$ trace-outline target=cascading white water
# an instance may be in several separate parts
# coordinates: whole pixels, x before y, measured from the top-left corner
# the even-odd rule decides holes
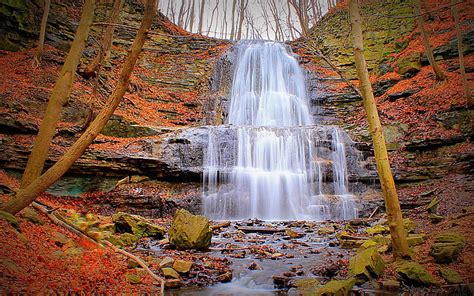
[[[308,219],[312,220],[335,219],[349,219],[357,216],[352,196],[347,189],[348,179],[343,131],[333,126],[314,126],[309,109],[304,75],[298,63],[288,48],[277,42],[245,42],[238,45],[237,65],[234,72],[227,125],[223,126],[209,127],[209,139],[204,166],[204,188],[203,201],[205,214],[213,219],[238,219],[255,218],[267,220],[285,220]],[[327,171],[332,171],[332,188],[325,188]],[[231,137],[221,137],[224,129]]]

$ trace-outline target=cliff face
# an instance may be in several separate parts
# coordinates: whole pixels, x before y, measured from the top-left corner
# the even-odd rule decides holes
[[[73,171],[90,170],[89,173],[123,174],[128,172],[155,175],[168,169],[159,159],[157,150],[163,134],[175,129],[199,124],[205,113],[203,106],[207,98],[208,82],[216,59],[229,45],[226,41],[190,34],[171,23],[160,13],[154,23],[138,63],[134,70],[128,92],[111,120],[91,147],[74,167]],[[0,158],[0,162],[5,168],[22,169],[25,163],[43,114],[50,92],[61,67],[80,18],[82,2],[78,0],[52,1],[46,36],[46,51],[40,67],[34,68],[31,59],[37,37],[42,10],[38,1],[21,0],[17,1],[0,1],[0,75],[5,78],[0,83],[0,109],[4,115],[0,120],[0,146],[4,152]],[[114,86],[123,61],[135,35],[134,28],[138,28],[143,14],[143,5],[135,0],[126,1],[120,16],[120,23],[128,25],[116,29],[110,61],[105,62],[97,78],[86,79],[77,74],[71,97],[65,106],[51,152],[50,162],[58,158],[83,129],[91,112],[93,117],[105,103]],[[80,68],[84,66],[99,52],[98,43],[104,27],[93,25]],[[105,1],[96,8],[95,22],[106,22],[111,1]]]
[[[436,82],[425,55],[420,33],[412,18],[399,16],[414,15],[410,1],[364,1],[362,12],[365,27],[364,34],[365,53],[378,107],[396,178],[400,182],[411,182],[442,178],[451,173],[468,173],[472,169],[469,161],[474,152],[472,142],[472,120],[473,110],[466,108],[466,101],[463,95],[457,50],[457,41],[450,9],[436,10],[450,3],[443,1],[424,1],[424,11],[435,11],[425,16],[425,23],[436,59],[448,78],[443,82]],[[361,98],[321,59],[317,57],[303,41],[298,40],[292,43],[295,52],[301,56],[304,67],[309,71],[312,102],[317,108],[316,116],[323,122],[337,124],[346,129],[356,141],[371,145]],[[328,13],[312,31],[313,43],[341,70],[346,78],[355,79],[354,65],[347,7],[343,4]],[[472,90],[474,51],[473,3],[464,3],[459,6],[463,36],[465,61]]]

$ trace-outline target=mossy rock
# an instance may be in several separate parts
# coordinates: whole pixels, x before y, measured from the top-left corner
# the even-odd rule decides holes
[[[172,268],[178,272],[181,273],[188,273],[191,269],[193,265],[193,262],[191,261],[180,260],[176,260],[173,264]]]
[[[375,248],[367,248],[369,249],[362,250],[357,254],[350,259],[349,264],[349,275],[354,276],[360,284],[373,278],[376,278],[381,275],[384,269],[385,264],[383,259]]]
[[[136,274],[128,273],[127,273],[124,275],[127,280],[132,284],[141,284],[142,282],[142,277]]]
[[[176,213],[171,227],[168,233],[170,243],[180,249],[207,249],[211,243],[212,233],[209,227],[209,221],[207,217],[200,215],[194,215],[183,209],[179,209]]]
[[[462,278],[459,274],[459,273],[454,270],[451,269],[446,267],[441,267],[439,270],[440,274],[443,278],[449,284],[460,284],[463,282]]]
[[[443,216],[436,214],[430,214],[428,217],[433,224],[436,224],[440,222],[444,219],[444,216]]]
[[[122,233],[132,233],[139,237],[151,237],[155,238],[160,239],[164,237],[165,230],[162,226],[155,225],[149,222],[144,218],[137,215],[133,215],[121,212],[118,212],[112,216],[116,231]]]
[[[342,231],[335,235],[338,240],[341,248],[349,249],[353,248],[357,248],[361,246],[361,245],[367,240],[362,238],[360,239],[355,239],[346,231]]]
[[[421,61],[421,55],[419,52],[415,52],[407,56],[405,56],[401,58],[397,61],[398,69],[398,73],[401,75],[407,76],[411,77],[412,76],[420,71],[422,66]]]
[[[332,296],[347,296],[351,294],[351,291],[353,287],[356,282],[356,279],[352,278],[345,280],[333,280],[319,287],[317,291],[317,295]]]
[[[310,296],[317,295],[316,292],[320,285],[320,281],[318,279],[312,278],[301,278],[303,279],[299,279],[295,280],[294,284],[296,287],[298,294],[299,295],[306,296]]]
[[[180,276],[177,271],[176,272],[173,268],[167,267],[161,269],[162,272],[165,277],[165,278],[169,278],[180,279]]]
[[[108,241],[116,246],[120,247],[131,246],[135,245],[138,241],[139,239],[138,237],[132,234],[128,233],[124,233],[122,234],[113,234],[106,238]]]
[[[407,218],[406,217],[403,221],[404,226],[407,233],[411,233],[415,231],[417,226],[411,219]]]
[[[30,207],[26,207],[21,211],[19,215],[24,219],[34,224],[42,225],[44,224],[43,220],[40,219],[38,214],[34,209]]]
[[[436,213],[438,209],[439,203],[439,201],[437,197],[434,197],[426,207],[426,210],[431,213]]]
[[[387,252],[391,245],[391,241],[390,238],[381,235],[377,235],[372,238],[364,242],[360,247],[362,249],[375,248],[380,252],[378,253],[382,253]]]
[[[412,285],[423,286],[436,285],[437,283],[433,277],[423,266],[416,262],[410,261],[401,261],[396,264],[395,269],[397,273],[405,283]]]
[[[17,230],[20,230],[19,222],[17,220],[15,216],[7,212],[3,211],[0,210],[0,220],[3,220],[8,222],[11,226]]]
[[[430,253],[434,258],[437,263],[450,263],[456,261],[459,255],[462,251],[464,247],[465,243],[465,238],[460,234],[452,232],[445,232],[437,235],[431,249]]]
[[[409,234],[407,238],[408,245],[411,247],[423,244],[423,243],[425,240],[425,235],[421,234]]]
[[[389,230],[388,226],[381,224],[379,224],[372,227],[366,229],[365,231],[370,235],[380,234],[384,234],[389,232]]]

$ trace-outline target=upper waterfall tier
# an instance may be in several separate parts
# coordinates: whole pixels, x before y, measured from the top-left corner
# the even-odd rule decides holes
[[[231,97],[231,103],[227,122],[234,125],[267,126],[287,127],[294,126],[303,126],[312,124],[312,120],[309,112],[307,100],[304,75],[296,60],[282,44],[271,42],[258,42],[250,43],[248,41],[238,44],[238,64],[234,73]]]

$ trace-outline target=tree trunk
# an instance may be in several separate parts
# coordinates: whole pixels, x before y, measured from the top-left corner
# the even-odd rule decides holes
[[[239,21],[237,35],[237,40],[240,40],[242,36],[242,28],[244,20],[246,7],[248,3],[248,0],[241,0],[240,5],[239,17]]]
[[[395,257],[409,257],[409,250],[406,237],[406,233],[403,222],[401,210],[390,166],[381,124],[379,118],[369,77],[363,52],[363,41],[361,20],[357,0],[349,0],[350,17],[357,73],[363,98],[363,102],[368,118],[370,133],[372,137],[378,173],[385,200],[387,215],[394,251]]]
[[[233,40],[234,38],[236,25],[235,24],[235,13],[237,0],[233,0],[232,6],[231,23],[231,29],[230,40]]]
[[[117,84],[107,103],[95,119],[81,136],[59,160],[49,169],[43,174],[34,180],[27,186],[23,188],[9,201],[5,205],[2,210],[15,214],[30,204],[37,196],[43,192],[63,175],[84,152],[104,127],[116,109],[127,90],[132,72],[143,46],[148,31],[151,27],[152,22],[157,10],[157,0],[147,0],[145,6],[145,13],[142,22],[123,67]],[[93,0],[86,1],[87,2],[94,3]]]
[[[199,19],[198,26],[198,33],[201,34],[202,34],[203,22],[204,17],[204,13],[205,1],[207,0],[202,0],[201,3]]]
[[[456,5],[453,5],[457,2],[456,0],[452,0],[452,5],[453,3],[452,9],[451,7],[453,17],[455,22],[455,27],[457,35],[457,41],[459,60],[464,92],[464,95],[466,99],[468,108],[474,106],[474,101],[472,96],[466,74],[465,67],[463,49],[462,35],[459,18],[458,9]]]
[[[109,19],[109,22],[113,25],[108,25],[105,32],[102,42],[100,52],[90,63],[83,71],[83,75],[86,77],[90,77],[95,76],[101,62],[108,59],[110,55],[110,49],[112,45],[114,30],[115,32],[115,27],[113,24],[117,23],[119,19],[121,9],[123,5],[124,0],[115,0],[112,9]]]
[[[436,77],[436,80],[441,81],[447,79],[439,66],[436,62],[433,55],[432,49],[430,45],[428,36],[424,26],[423,16],[421,14],[421,7],[420,0],[416,0],[414,1],[415,7],[415,13],[418,27],[419,27],[421,33],[426,54],[429,62],[432,67]]]
[[[40,28],[40,33],[37,47],[36,52],[34,58],[35,64],[39,65],[44,46],[45,36],[50,7],[50,0],[44,0],[44,9],[41,23]]]
[[[190,11],[190,22],[189,31],[192,32],[193,30],[195,16],[194,18],[195,3],[195,0],[190,0],[192,1],[192,5]]]
[[[86,0],[84,5],[80,23],[60,74],[51,93],[49,101],[40,128],[30,155],[22,178],[21,187],[27,186],[36,178],[41,175],[51,142],[54,135],[57,124],[59,120],[62,108],[67,101],[72,89],[75,73],[79,62],[83,52],[93,18],[95,6],[95,0]]]

